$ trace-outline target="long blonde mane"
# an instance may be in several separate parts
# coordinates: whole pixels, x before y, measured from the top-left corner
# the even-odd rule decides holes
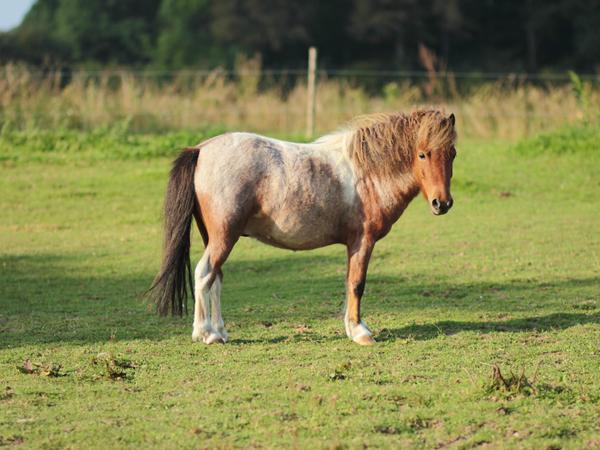
[[[416,151],[448,151],[456,141],[456,134],[453,123],[439,110],[418,110],[409,114],[397,113],[381,113],[361,116],[351,121],[347,130],[351,133],[346,150],[356,169],[363,175],[374,175],[385,176],[394,173],[402,173],[408,171],[412,165]]]

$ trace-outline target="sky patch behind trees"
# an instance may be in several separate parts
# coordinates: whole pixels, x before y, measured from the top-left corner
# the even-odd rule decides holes
[[[0,31],[7,31],[19,25],[33,4],[35,0],[14,0],[10,1],[5,1],[0,3]]]

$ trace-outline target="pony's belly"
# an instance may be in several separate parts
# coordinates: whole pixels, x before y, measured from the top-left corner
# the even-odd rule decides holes
[[[336,234],[332,229],[331,224],[323,223],[301,223],[296,221],[284,220],[279,221],[268,218],[255,218],[251,218],[244,230],[244,234],[272,246],[293,250],[306,250],[313,249],[337,243]]]

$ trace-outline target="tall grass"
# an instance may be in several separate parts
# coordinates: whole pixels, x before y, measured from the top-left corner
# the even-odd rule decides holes
[[[260,71],[260,65],[252,60],[241,61],[233,74],[218,69],[207,73],[181,72],[164,76],[157,73],[148,75],[126,70],[106,70],[93,73],[51,71],[42,73],[20,65],[7,65],[0,68],[0,126],[19,129],[37,128],[90,129],[118,124],[132,131],[159,131],[189,129],[210,126],[298,136],[304,132],[307,93],[304,78],[284,79],[265,83],[266,75]],[[340,77],[328,78],[321,73],[317,89],[317,135],[333,130],[352,117],[361,114],[384,111],[407,110],[416,106],[440,106],[455,112],[460,122],[461,135],[470,137],[514,139],[552,129],[587,118],[595,119],[593,112],[600,110],[600,92],[589,84],[574,90],[572,84],[553,85],[528,83],[505,79],[478,83],[460,94],[452,77],[443,89],[428,80],[419,83],[406,80],[390,80],[377,89],[363,87],[358,83]]]

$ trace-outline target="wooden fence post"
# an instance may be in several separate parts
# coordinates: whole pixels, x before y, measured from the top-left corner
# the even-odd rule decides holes
[[[314,135],[315,129],[316,103],[316,75],[317,53],[317,49],[314,47],[310,47],[308,55],[308,63],[307,108],[306,127],[306,137],[311,139]]]

